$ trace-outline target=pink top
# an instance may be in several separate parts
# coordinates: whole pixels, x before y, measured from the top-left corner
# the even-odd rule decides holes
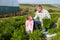
[[[31,21],[27,20],[26,21],[26,31],[31,31],[32,33],[33,29],[34,21],[32,19]]]

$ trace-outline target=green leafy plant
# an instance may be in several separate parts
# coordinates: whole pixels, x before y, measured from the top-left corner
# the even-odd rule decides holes
[[[28,36],[30,37],[29,40],[42,40],[42,32],[38,30],[36,30]]]
[[[50,28],[49,25],[50,27],[51,20],[49,19],[43,19],[43,27]]]

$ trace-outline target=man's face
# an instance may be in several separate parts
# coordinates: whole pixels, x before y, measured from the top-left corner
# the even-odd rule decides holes
[[[37,11],[40,12],[42,12],[42,8],[41,7],[37,7]]]

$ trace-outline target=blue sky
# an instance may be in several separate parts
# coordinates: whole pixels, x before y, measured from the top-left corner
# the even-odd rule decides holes
[[[17,0],[20,2],[18,3],[27,4],[60,4],[60,0]]]
[[[0,6],[18,6],[20,3],[25,4],[60,4],[60,0],[0,0]]]
[[[18,0],[0,0],[0,6],[18,6],[19,5]]]

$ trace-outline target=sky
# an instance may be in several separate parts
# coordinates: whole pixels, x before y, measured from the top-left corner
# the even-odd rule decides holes
[[[19,4],[60,4],[60,0],[0,0],[0,6],[19,6]]]
[[[60,0],[19,0],[17,1],[21,4],[60,4]]]
[[[19,6],[19,4],[18,0],[0,0],[0,6]]]

